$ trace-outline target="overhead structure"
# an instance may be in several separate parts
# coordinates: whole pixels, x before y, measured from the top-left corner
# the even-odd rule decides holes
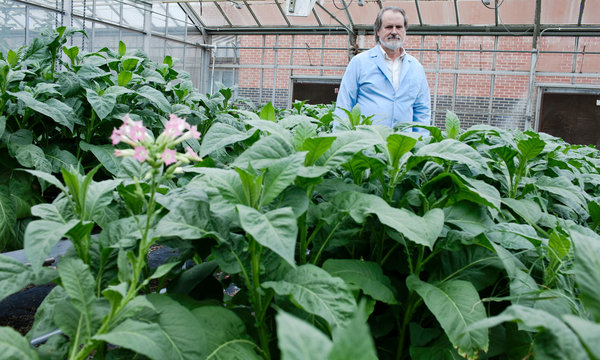
[[[190,15],[198,19],[202,31],[208,34],[265,34],[304,33],[315,34],[345,32],[353,34],[364,31],[368,33],[372,31],[373,21],[378,11],[385,6],[398,6],[406,9],[410,22],[409,31],[413,34],[435,34],[450,35],[454,34],[491,35],[511,33],[530,37],[537,31],[544,31],[544,35],[550,35],[554,33],[597,36],[600,32],[600,0],[585,0],[544,2],[536,0],[422,0],[400,1],[365,0],[154,0],[165,3],[175,2],[184,5]]]

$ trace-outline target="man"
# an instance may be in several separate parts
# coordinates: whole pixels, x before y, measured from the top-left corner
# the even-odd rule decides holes
[[[344,74],[338,93],[336,114],[342,117],[348,117],[342,109],[351,110],[358,103],[362,114],[367,116],[374,115],[372,124],[382,124],[391,127],[398,123],[414,122],[429,125],[431,116],[429,88],[423,67],[414,57],[406,53],[403,47],[406,36],[407,20],[405,11],[398,7],[384,7],[379,13],[374,25],[375,37],[377,46],[352,58]],[[417,127],[412,131],[419,131]]]

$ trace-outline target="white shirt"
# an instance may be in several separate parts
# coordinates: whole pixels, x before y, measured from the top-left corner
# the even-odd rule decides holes
[[[397,92],[399,86],[401,70],[402,70],[402,61],[406,53],[403,48],[400,56],[393,60],[389,57],[381,45],[379,46],[384,56],[385,61],[388,68],[391,74],[392,82],[394,88]]]

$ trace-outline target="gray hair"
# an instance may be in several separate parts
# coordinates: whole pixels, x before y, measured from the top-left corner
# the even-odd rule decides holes
[[[378,14],[375,21],[374,26],[374,33],[376,43],[379,43],[379,38],[377,34],[377,32],[381,29],[382,23],[382,19],[383,13],[387,11],[398,12],[402,14],[404,19],[404,26],[406,30],[408,23],[408,19],[405,10],[402,8],[393,6],[389,6],[381,9]]]

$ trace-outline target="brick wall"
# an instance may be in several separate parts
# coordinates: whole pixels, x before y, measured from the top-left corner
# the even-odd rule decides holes
[[[408,36],[405,45],[409,53],[421,61],[426,70],[432,96],[432,107],[434,124],[443,126],[446,110],[455,110],[465,127],[477,124],[489,124],[499,126],[524,128],[527,102],[535,109],[535,94],[529,97],[529,74],[532,58],[532,38],[523,36],[499,36],[496,44],[493,36],[451,36]],[[287,107],[290,88],[290,77],[294,75],[333,76],[342,76],[349,59],[349,43],[347,35],[240,35],[240,67],[238,78],[238,95],[251,99],[259,106],[272,100],[273,88],[275,86],[275,106]],[[577,55],[574,69],[573,54],[542,53],[546,51],[571,51],[600,52],[600,38],[582,36],[578,41],[573,37],[551,37],[545,36],[538,43],[538,48],[541,52],[536,65],[537,72],[542,74],[536,76],[535,83],[600,85],[600,77],[572,77],[572,73],[600,73],[600,55],[592,54]],[[373,35],[358,36],[357,41],[363,50],[374,46],[375,42]],[[448,71],[460,70],[466,73],[455,74]],[[501,72],[522,72],[522,74],[505,74]],[[493,98],[490,115],[490,93]],[[493,76],[489,71],[500,71]],[[498,50],[494,59],[495,45]]]

